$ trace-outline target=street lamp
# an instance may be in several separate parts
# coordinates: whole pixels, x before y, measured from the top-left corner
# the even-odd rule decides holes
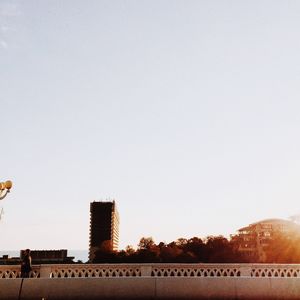
[[[7,194],[9,193],[12,186],[12,181],[8,180],[9,181],[1,182],[0,183],[0,200],[4,199]]]

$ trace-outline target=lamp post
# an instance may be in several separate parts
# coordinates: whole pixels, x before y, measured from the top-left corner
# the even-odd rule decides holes
[[[12,181],[8,180],[9,181],[1,182],[0,183],[0,200],[4,199],[7,194],[9,193],[12,186]]]

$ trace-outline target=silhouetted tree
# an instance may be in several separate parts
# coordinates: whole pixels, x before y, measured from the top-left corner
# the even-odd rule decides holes
[[[126,249],[118,252],[111,251],[111,245],[104,243],[96,255],[94,262],[105,263],[172,263],[227,263],[258,262],[259,257],[254,255],[250,257],[243,252],[239,251],[240,241],[237,237],[229,240],[222,236],[209,236],[203,240],[197,237],[189,238],[191,239],[180,238],[168,244],[160,242],[157,246],[152,237],[141,237],[136,251],[132,246],[127,246]],[[266,256],[266,262],[273,263],[300,263],[300,234],[290,235],[288,236],[281,232],[276,232],[268,241],[263,249]]]
[[[99,250],[95,252],[95,257],[93,260],[94,263],[112,263],[116,262],[118,254],[117,252],[110,250],[112,249],[111,242],[110,240],[102,242],[102,243]]]
[[[155,245],[154,241],[152,237],[142,237],[140,240],[139,244],[138,245],[138,249],[141,250],[149,250]]]

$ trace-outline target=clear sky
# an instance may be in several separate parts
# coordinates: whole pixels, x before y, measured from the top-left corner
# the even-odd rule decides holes
[[[5,212],[0,223],[0,249],[88,249],[89,221],[89,203],[95,200],[115,199],[120,213],[120,249],[131,243],[134,247],[142,236],[152,236],[156,242],[174,240],[180,237],[202,237],[221,234],[228,236],[239,228],[261,219],[277,217],[286,218],[300,212],[300,84],[300,1],[210,1],[80,1],[72,0],[30,1],[0,0],[0,64],[1,156],[0,181],[10,179],[15,183],[11,192],[0,204]]]

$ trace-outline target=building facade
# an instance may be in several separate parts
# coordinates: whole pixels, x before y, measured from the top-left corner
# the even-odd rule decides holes
[[[66,249],[61,249],[59,250],[31,250],[30,253],[32,259],[32,263],[35,264],[49,264],[54,263],[52,264],[69,263],[74,263],[74,258],[73,256],[69,257],[68,254],[68,250]],[[20,258],[23,259],[25,250],[21,250],[20,253]]]
[[[59,249],[61,250],[31,250],[30,253],[32,260],[32,264],[73,264],[74,262],[74,257],[72,256],[68,256],[68,250],[64,249]],[[20,250],[20,256],[18,257],[9,257],[9,255],[3,255],[0,259],[0,265],[11,264],[17,264],[19,265],[24,257],[25,250]]]
[[[105,251],[114,251],[118,250],[119,236],[119,216],[116,205],[115,201],[109,202],[98,201],[100,202],[93,201],[95,202],[90,203],[90,234],[89,257],[89,261],[93,262],[95,257],[95,253],[100,250]]]
[[[280,233],[286,236],[292,235],[300,232],[300,226],[296,223],[288,220],[280,219],[266,219],[249,225],[238,230],[237,234],[231,236],[232,240],[234,240],[239,246],[238,250],[246,255],[246,256],[254,258],[260,262],[265,262],[266,257],[265,250],[269,244],[271,240],[275,237],[276,233]]]

